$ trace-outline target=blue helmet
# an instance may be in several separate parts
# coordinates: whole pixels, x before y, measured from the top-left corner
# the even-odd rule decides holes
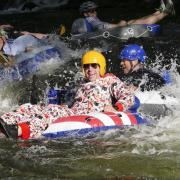
[[[142,46],[136,45],[138,44],[132,44],[128,45],[124,48],[123,49],[120,53],[119,55],[119,59],[126,59],[130,61],[133,61],[138,59],[141,63],[144,63],[145,62],[146,54]]]

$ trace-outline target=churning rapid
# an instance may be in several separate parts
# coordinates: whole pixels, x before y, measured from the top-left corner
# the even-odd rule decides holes
[[[41,139],[26,141],[17,141],[6,139],[0,133],[0,169],[2,178],[9,178],[20,179],[25,177],[33,179],[86,179],[168,179],[180,179],[180,174],[179,170],[180,164],[180,104],[172,103],[161,109],[166,114],[160,117],[148,116],[154,122],[149,125],[135,126],[130,128],[111,130],[105,131],[85,137],[54,139]],[[51,60],[43,63],[36,76],[30,76],[23,80],[6,82],[0,89],[0,114],[14,109],[21,104],[29,102],[36,96],[39,102],[47,103],[47,93],[51,85],[61,90],[66,89],[70,89],[74,91],[75,85],[82,79],[80,60],[83,53],[89,49],[91,45],[86,44],[80,49],[71,48],[66,42],[59,41],[54,41],[54,36],[52,39],[53,45],[59,48],[61,53],[61,58],[51,58]],[[171,83],[167,86],[160,89],[161,94],[165,96],[175,97],[178,101],[180,97],[179,87],[180,89],[179,60],[180,52],[179,48],[180,42],[175,36],[180,30],[178,24],[167,24],[164,33],[169,35],[155,38],[145,39],[136,40],[142,43],[147,51],[149,66],[155,71],[159,72],[162,68],[162,62],[165,64],[171,76]],[[117,52],[126,42],[119,42],[110,47],[106,42],[102,40],[101,47],[94,47],[104,53],[108,60],[108,71],[118,73],[117,60]],[[72,99],[70,92],[63,97],[63,102],[65,101],[70,104]],[[55,1],[54,3],[66,3],[69,1]],[[22,6],[23,1],[14,1],[17,3]],[[34,3],[41,4],[41,1],[34,1]],[[134,42],[133,38],[127,42]],[[45,4],[51,1],[44,1],[44,6]],[[10,12],[9,6],[7,10]]]
[[[180,112],[179,106],[170,105],[170,110],[168,115],[157,120],[156,123],[151,126],[145,126],[133,127],[129,129],[119,130],[111,130],[101,133],[97,136],[93,136],[85,138],[71,138],[55,140],[44,140],[25,142],[20,142],[16,144],[12,141],[1,139],[1,172],[6,172],[3,177],[11,176],[14,177],[19,176],[24,173],[24,168],[25,168],[28,176],[29,173],[36,174],[36,177],[49,177],[71,178],[91,176],[96,178],[115,177],[121,175],[136,176],[173,177],[179,177],[178,165],[180,140],[179,138],[180,120],[179,118]],[[60,61],[58,70],[53,68],[49,70],[48,74],[46,69],[38,74],[38,88],[44,88],[46,89],[41,89],[45,94],[49,78],[54,81],[58,78],[62,79],[66,82],[66,86],[69,86],[74,83],[80,76],[81,69],[77,61],[81,56],[84,50],[78,51],[68,50],[68,53]],[[26,101],[30,94],[27,89],[32,85],[31,83],[32,79],[29,79],[28,82],[21,82],[17,85],[15,84],[11,84],[1,89],[1,113],[17,107],[19,98]],[[179,90],[180,82],[179,74],[172,68],[176,67],[174,63],[171,69],[171,74],[173,81],[172,85],[161,89],[162,93],[180,98]],[[157,52],[155,56],[157,62],[163,57]],[[6,171],[7,167],[11,168],[14,172]],[[176,58],[176,54],[172,56]],[[146,162],[149,166],[145,166]],[[17,90],[14,92],[14,87]],[[46,82],[44,86],[44,81]],[[123,168],[125,166],[128,168]]]

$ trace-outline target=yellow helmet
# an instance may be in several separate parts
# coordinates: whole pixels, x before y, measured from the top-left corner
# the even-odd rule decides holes
[[[99,52],[94,50],[92,50],[87,52],[83,55],[82,60],[82,65],[87,64],[97,63],[100,67],[100,75],[103,76],[105,74],[106,70],[106,60],[102,53]]]

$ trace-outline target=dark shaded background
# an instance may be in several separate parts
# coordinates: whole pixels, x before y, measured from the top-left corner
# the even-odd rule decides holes
[[[162,31],[163,31],[161,36],[153,38],[147,38],[129,39],[128,42],[122,42],[117,39],[110,40],[105,40],[108,45],[108,49],[110,46],[110,51],[105,51],[105,55],[107,59],[112,59],[108,62],[107,67],[108,72],[112,72],[119,76],[121,73],[119,65],[119,60],[117,59],[117,55],[124,46],[125,44],[132,43],[136,43],[143,46],[146,52],[148,58],[147,61],[147,66],[153,67],[158,64],[160,71],[165,65],[168,70],[171,68],[172,61],[171,63],[172,58],[178,65],[177,69],[180,73],[180,25],[179,20],[180,14],[178,13],[180,6],[180,1],[174,1],[176,12],[176,16],[169,16],[163,19],[160,23]],[[70,0],[68,4],[63,6],[51,9],[49,8],[45,9],[35,12],[29,12],[12,14],[0,15],[0,23],[9,23],[15,26],[17,30],[26,30],[34,32],[52,33],[57,31],[60,24],[65,24],[67,32],[69,32],[73,21],[80,16],[78,9],[79,9],[79,5],[84,1],[80,0]],[[158,8],[160,4],[160,0],[111,0],[93,0],[99,5],[98,12],[99,16],[102,20],[115,23],[122,19],[128,20],[141,17],[155,12],[156,8]],[[46,84],[39,88],[40,84],[42,84],[38,82],[44,82],[44,79],[48,80],[49,84],[56,84],[64,86],[65,82],[62,78],[59,78],[59,74],[63,74],[64,72],[68,72],[65,76],[67,81],[73,81],[73,74],[69,73],[69,69],[76,70],[75,62],[80,64],[81,60],[76,58],[71,61],[63,66],[61,66],[61,70],[57,69],[53,74],[47,77],[39,76],[36,81],[38,85],[34,88],[36,93],[37,93],[36,89],[45,89]],[[97,47],[103,43],[104,39],[101,42],[99,39],[92,43],[85,44],[85,47],[90,48],[89,44],[93,47]],[[25,91],[28,95],[22,95],[22,101],[20,101],[20,104],[26,102],[25,96],[29,100],[29,90]],[[22,83],[22,87],[28,87],[27,80],[24,84]],[[158,62],[156,56],[160,56],[162,54],[163,55]],[[25,8],[31,8],[27,3]],[[85,48],[79,47],[79,49],[87,49]],[[2,5],[3,0],[1,0],[0,3]],[[29,83],[30,89],[32,89],[30,83]],[[17,90],[21,86],[17,85],[18,86]]]
[[[68,4],[63,6],[57,7],[53,9],[44,9],[36,12],[28,13],[11,14],[7,15],[0,15],[0,23],[9,23],[15,26],[19,30],[29,30],[35,32],[42,32],[46,33],[55,31],[59,26],[60,24],[64,24],[69,32],[69,30],[74,19],[80,16],[78,10],[79,6],[84,0],[70,0]],[[99,5],[98,12],[99,16],[102,20],[110,22],[117,22],[122,19],[128,20],[141,17],[155,12],[155,9],[159,7],[160,0],[112,0],[114,1],[106,0],[93,0]],[[180,2],[178,0],[174,1],[176,12],[176,17],[168,17],[159,23],[163,24],[170,23],[174,23],[179,24],[179,15],[178,11],[180,6]],[[1,8],[5,6],[9,2],[6,0],[1,0],[0,5]],[[24,4],[30,9],[32,7],[28,3]]]

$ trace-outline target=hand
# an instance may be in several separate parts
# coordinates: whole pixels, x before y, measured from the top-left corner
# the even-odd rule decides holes
[[[132,85],[127,86],[129,87],[130,92],[134,93],[138,88],[139,87]]]

